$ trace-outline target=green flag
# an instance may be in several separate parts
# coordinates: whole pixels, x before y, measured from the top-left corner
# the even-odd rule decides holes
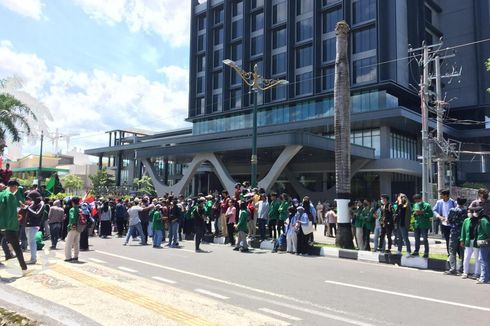
[[[56,180],[54,175],[52,175],[49,180],[47,184],[46,185],[46,190],[51,191],[54,187],[56,183]]]

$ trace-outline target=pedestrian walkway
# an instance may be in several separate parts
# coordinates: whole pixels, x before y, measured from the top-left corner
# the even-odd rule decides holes
[[[1,282],[8,286],[54,303],[68,307],[103,325],[136,325],[140,324],[151,325],[247,325],[258,324],[281,325],[281,321],[218,301],[159,282],[155,282],[130,274],[117,271],[113,268],[103,266],[91,262],[65,263],[61,255],[43,253],[44,262],[33,266],[33,272],[29,277],[20,278],[20,270],[16,271],[14,262],[8,261],[5,268],[0,271],[2,277]]]

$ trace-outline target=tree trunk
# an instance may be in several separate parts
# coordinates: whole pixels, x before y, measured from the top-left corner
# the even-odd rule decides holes
[[[335,121],[335,163],[338,225],[339,229],[336,235],[336,245],[341,248],[348,249],[354,249],[351,227],[351,220],[349,206],[351,191],[351,164],[350,151],[351,145],[350,136],[351,132],[350,117],[350,86],[349,69],[348,52],[349,26],[345,21],[341,21],[336,24],[337,45],[336,50],[335,75],[334,95]]]

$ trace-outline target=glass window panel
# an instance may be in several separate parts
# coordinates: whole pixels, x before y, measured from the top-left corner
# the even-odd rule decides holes
[[[356,24],[374,19],[376,18],[376,0],[356,0],[353,4],[353,23]]]
[[[234,61],[238,61],[242,59],[242,43],[240,42],[241,43],[236,43],[232,45],[231,50],[231,59]]]
[[[286,94],[287,86],[283,85],[279,85],[277,86],[272,88],[271,91],[271,97],[272,101],[285,100],[286,98]],[[282,76],[281,78],[283,78]]]
[[[203,54],[202,56],[198,56],[197,61],[197,71],[200,72],[201,72],[205,70],[206,60],[206,58]]]
[[[263,51],[263,36],[261,35],[254,37],[251,40],[251,56],[261,54]]]
[[[296,38],[297,42],[307,40],[312,38],[313,32],[313,18],[306,18],[296,23]]]
[[[233,3],[232,8],[232,15],[235,17],[243,14],[243,2],[241,1],[237,1]]]
[[[206,16],[200,16],[198,19],[198,30],[204,30],[206,27]]]
[[[213,74],[213,89],[221,89],[222,87],[223,76],[222,72],[218,72]]]
[[[212,106],[213,112],[218,112],[222,111],[222,98],[221,94],[214,94],[212,97],[213,101]]]
[[[283,22],[287,20],[287,3],[286,1],[282,1],[275,4],[273,6],[272,12],[273,20],[273,24],[275,24]]]
[[[232,22],[232,39],[238,38],[243,36],[243,20],[241,19],[237,20]]]
[[[296,5],[297,3],[297,15],[301,15],[313,11],[313,1],[311,0],[297,0]]]
[[[341,21],[343,17],[342,10],[343,9],[337,9],[331,11],[325,12],[322,16],[322,29],[324,34],[334,32],[337,22]]]
[[[287,33],[286,28],[282,28],[282,29],[275,30],[273,33],[273,49],[276,49],[287,45]]]
[[[334,38],[328,38],[330,39],[323,40],[322,43],[322,61],[325,62],[331,61],[335,60],[336,56],[336,39]]]
[[[313,87],[312,72],[308,72],[306,73],[300,74],[296,76],[296,95],[301,95],[310,94],[312,93]]]
[[[354,61],[353,67],[354,83],[362,83],[374,81],[377,79],[377,70],[376,57],[371,57],[364,59]]]
[[[262,12],[252,15],[252,32],[259,31],[257,30],[263,29],[264,25],[264,14],[265,13]]]
[[[353,36],[354,40],[353,48],[354,53],[358,53],[378,48],[377,47],[376,42],[376,29],[373,25],[373,27],[368,28],[357,31],[355,31]]]
[[[329,67],[322,70],[322,90],[330,90],[334,88],[335,72],[335,68],[333,67]]]
[[[280,53],[272,56],[272,74],[274,75],[287,72],[286,71],[287,64],[286,66],[287,57],[286,53]]]
[[[224,16],[224,12],[223,8],[217,8],[219,9],[215,9],[214,16],[214,22],[215,24],[219,24],[219,23],[223,22]]]
[[[204,77],[199,77],[197,78],[196,89],[197,93],[203,93],[204,91]]]
[[[213,60],[213,67],[220,67],[222,65],[223,57],[223,50],[221,49],[219,49],[214,51]]]
[[[223,28],[218,28],[214,30],[214,45],[218,45],[223,43]]]
[[[241,89],[236,89],[238,90],[232,90],[230,93],[230,108],[234,109],[238,109],[241,108],[242,104],[241,99],[242,101],[242,96]]]
[[[252,9],[260,7],[263,7],[264,5],[264,0],[251,0],[251,5]]]
[[[206,35],[204,34],[202,35],[198,35],[197,44],[197,51],[203,51],[205,49],[206,39]]]
[[[300,68],[312,65],[313,59],[313,54],[311,45],[306,47],[298,48],[296,51],[296,68]]]

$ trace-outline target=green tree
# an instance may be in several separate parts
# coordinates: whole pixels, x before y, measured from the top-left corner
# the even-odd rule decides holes
[[[138,192],[145,194],[145,195],[154,196],[156,195],[156,193],[151,177],[147,176],[143,176],[141,177],[143,178],[139,179],[138,178],[134,179],[133,183],[138,186]]]
[[[83,187],[83,183],[82,178],[76,175],[67,175],[63,177],[62,178],[62,183],[67,192],[75,192]]]
[[[486,68],[489,73],[490,71],[490,58],[488,58],[486,62]],[[488,92],[490,93],[490,88],[488,88],[487,91]]]
[[[92,188],[94,191],[95,196],[99,197],[100,193],[100,189],[103,187],[107,187],[115,185],[115,183],[114,176],[108,173],[106,168],[97,171],[97,173],[93,175],[90,175],[89,177],[92,183]]]
[[[31,129],[28,123],[28,118],[32,118],[36,121],[36,116],[29,107],[24,104],[13,96],[6,93],[0,93],[0,152],[2,152],[8,135],[15,142],[19,142],[21,139],[21,133],[23,132],[29,135],[31,131]]]

